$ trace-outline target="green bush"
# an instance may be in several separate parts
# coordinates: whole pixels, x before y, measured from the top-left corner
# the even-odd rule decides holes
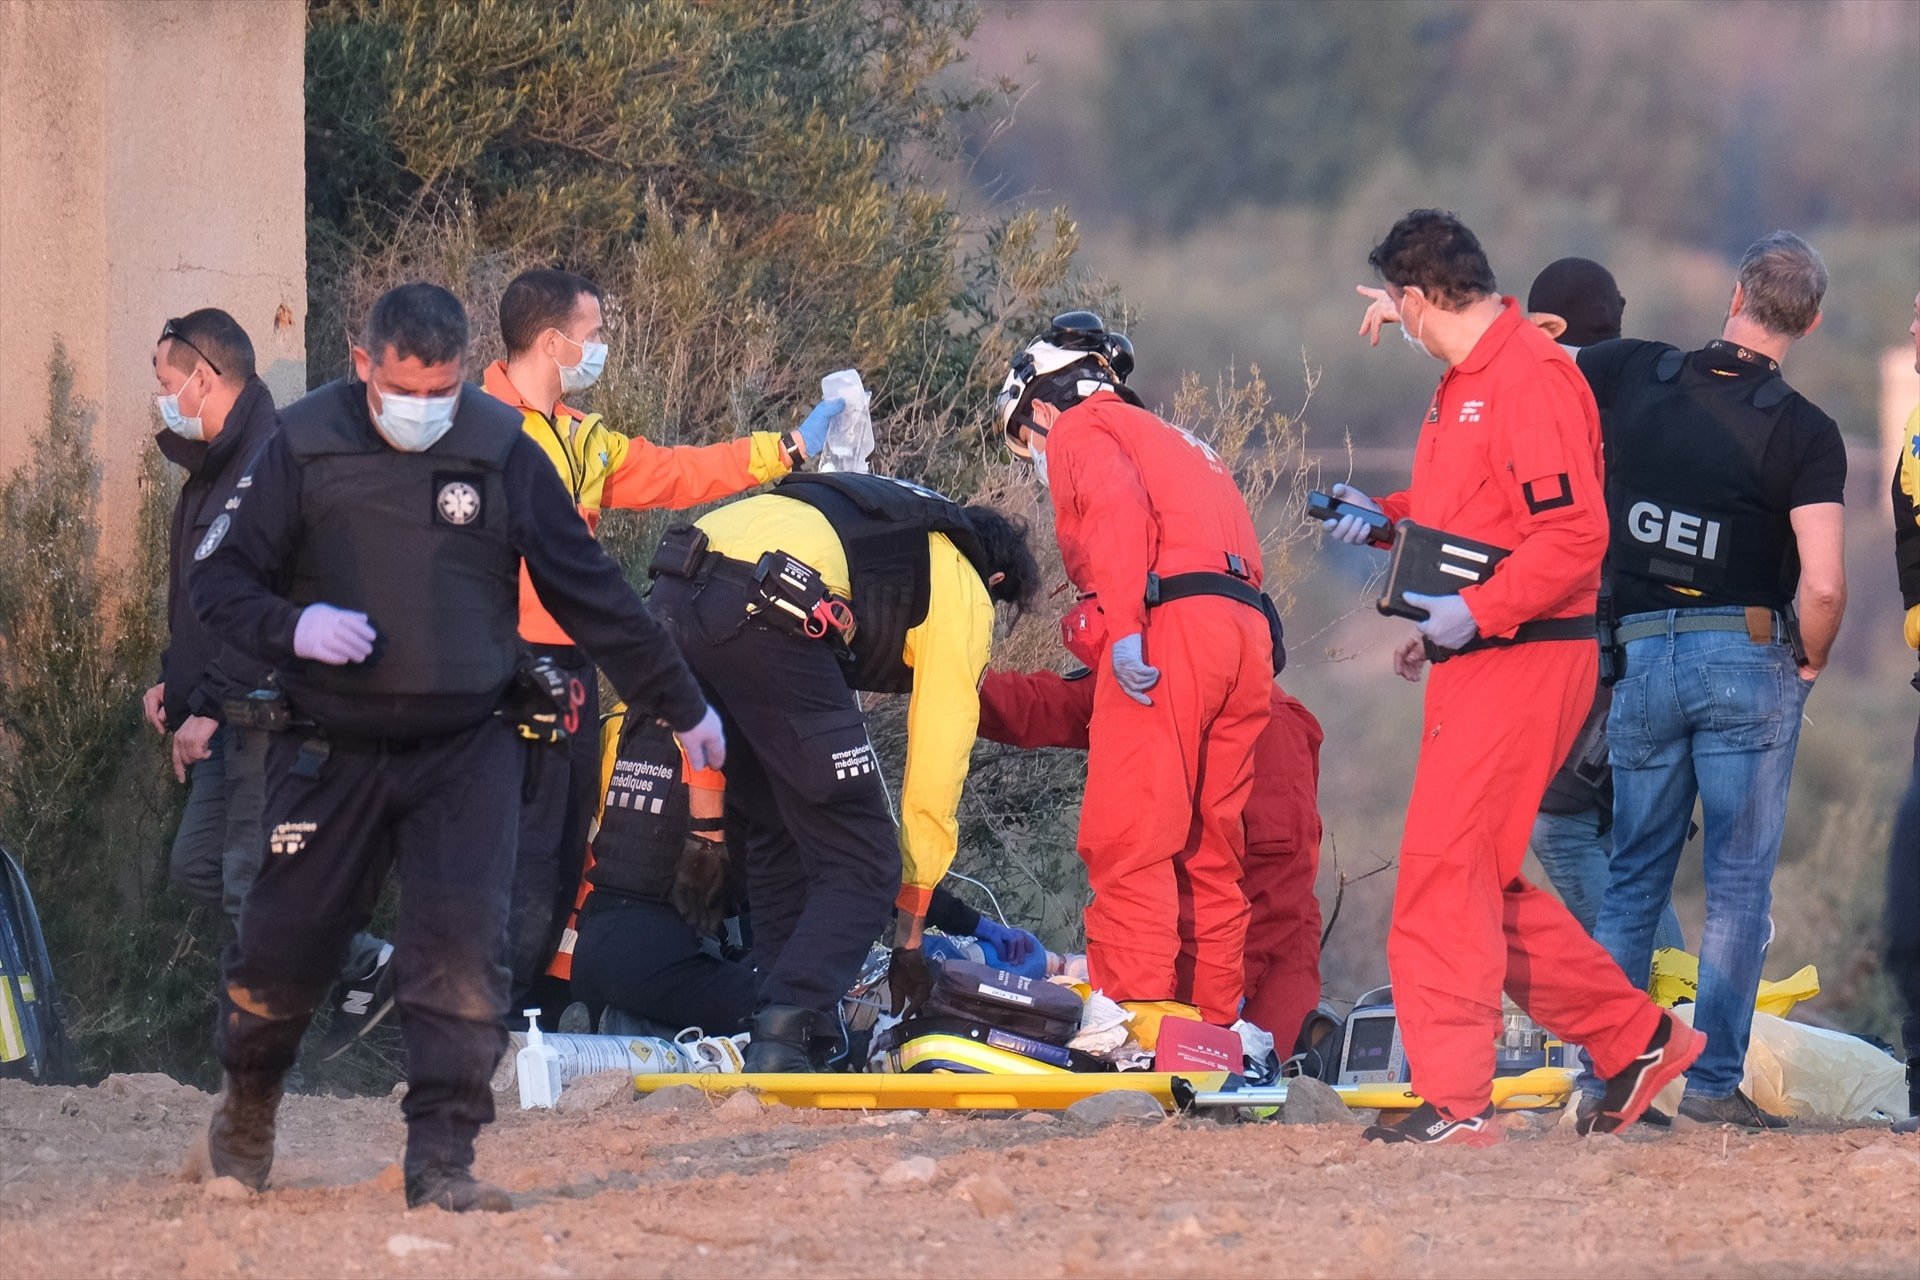
[[[817,374],[853,363],[866,371],[880,411],[931,401],[949,416],[976,398],[974,352],[1020,331],[1064,277],[1075,234],[1063,217],[970,222],[924,173],[958,151],[955,120],[988,107],[995,93],[957,72],[976,12],[960,0],[743,0],[643,4],[332,0],[314,7],[307,46],[312,377],[319,381],[343,369],[347,335],[377,286],[439,267],[476,286],[475,317],[489,317],[507,266],[558,262],[591,276],[623,298],[648,381],[625,426],[667,440],[729,432],[805,405]],[[436,230],[464,261],[422,260],[420,238]]]
[[[135,556],[124,577],[105,572],[98,561],[98,466],[89,443],[97,411],[75,397],[72,366],[58,345],[50,362],[49,401],[39,447],[0,491],[0,839],[20,855],[35,890],[63,994],[79,1074],[88,1078],[114,1070],[168,1070],[205,1080],[214,987],[212,923],[166,889],[165,860],[181,799],[164,749],[139,717],[139,694],[155,677],[165,630],[166,539],[174,484],[152,445],[143,458]]]

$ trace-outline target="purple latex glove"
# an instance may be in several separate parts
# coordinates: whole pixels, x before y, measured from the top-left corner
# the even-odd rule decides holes
[[[315,603],[304,608],[296,623],[293,646],[296,656],[330,665],[345,665],[364,661],[372,652],[377,633],[364,613],[340,609],[323,603]]]
[[[709,707],[700,722],[689,730],[676,732],[676,737],[686,756],[689,768],[696,770],[718,770],[723,767],[725,758],[725,739],[720,719],[716,711]]]

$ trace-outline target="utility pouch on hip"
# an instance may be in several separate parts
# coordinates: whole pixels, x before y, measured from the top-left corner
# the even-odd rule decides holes
[[[776,627],[810,639],[821,639],[835,632],[843,643],[850,643],[855,631],[853,616],[846,604],[831,594],[818,570],[784,551],[774,550],[764,553],[751,571],[755,600],[749,604],[749,614]]]
[[[1797,666],[1804,667],[1808,664],[1808,654],[1804,644],[1797,602],[1789,599],[1781,615],[1787,644]],[[1757,642],[1763,643],[1771,640],[1770,628],[1766,640]],[[1750,620],[1749,627],[1751,633],[1752,625]],[[1755,611],[1749,610],[1750,615]]]
[[[709,552],[709,542],[705,532],[691,524],[677,524],[668,528],[648,565],[647,572],[650,578],[668,576],[691,579],[696,577]]]
[[[1596,632],[1599,649],[1598,679],[1602,686],[1611,687],[1626,674],[1626,651],[1618,638],[1610,589],[1604,585],[1597,598],[1596,619]]]
[[[579,727],[580,711],[586,700],[586,687],[580,677],[568,675],[552,657],[523,654],[512,679],[495,714],[514,727],[522,738],[537,744],[553,746],[564,744]]]
[[[223,716],[229,726],[242,729],[284,732],[292,726],[292,716],[285,693],[277,688],[261,688],[250,691],[244,697],[224,699],[222,703]]]

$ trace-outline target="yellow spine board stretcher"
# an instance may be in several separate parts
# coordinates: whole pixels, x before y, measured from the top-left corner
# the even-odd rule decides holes
[[[1062,1110],[1083,1099],[1114,1091],[1143,1092],[1171,1111],[1185,1105],[1203,1108],[1284,1106],[1287,1084],[1227,1090],[1227,1073],[1079,1073],[1045,1070],[1018,1074],[941,1073],[651,1074],[634,1077],[635,1091],[645,1094],[676,1085],[692,1086],[712,1096],[723,1096],[743,1089],[788,1106],[832,1110],[935,1109],[977,1111]],[[1574,1070],[1544,1067],[1518,1076],[1496,1078],[1493,1101],[1500,1109],[1531,1109],[1563,1105],[1572,1092]],[[1422,1100],[1403,1084],[1336,1086],[1336,1091],[1351,1108],[1396,1110],[1417,1107]],[[1175,1080],[1184,1098],[1176,1102]]]

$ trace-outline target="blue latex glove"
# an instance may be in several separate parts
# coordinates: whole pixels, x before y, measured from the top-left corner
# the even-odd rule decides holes
[[[1039,939],[1030,932],[1004,925],[983,914],[975,931],[976,938],[991,943],[1002,959],[1012,966],[1022,965],[1040,949]]]
[[[1130,698],[1143,705],[1152,706],[1152,700],[1145,693],[1157,683],[1160,677],[1159,670],[1145,663],[1143,655],[1143,637],[1141,633],[1133,633],[1114,642],[1111,654],[1111,664],[1117,680]]]
[[[845,401],[839,398],[829,398],[818,403],[801,423],[798,430],[803,449],[808,459],[817,458],[823,448],[832,422],[845,409]]]
[[[315,603],[304,608],[296,621],[293,648],[297,657],[332,665],[341,665],[363,662],[371,653],[378,634],[364,613],[340,609],[323,603]]]
[[[1409,592],[1404,596],[1408,603],[1428,611],[1430,617],[1416,625],[1420,634],[1438,647],[1451,650],[1460,648],[1475,638],[1478,633],[1476,621],[1466,603],[1457,595],[1430,596]]]
[[[707,769],[720,770],[724,765],[726,751],[723,729],[716,711],[709,706],[700,722],[690,730],[676,732],[675,736],[686,755],[689,768],[696,770]]]
[[[1370,526],[1354,516],[1344,516],[1323,521],[1323,526],[1334,540],[1354,545],[1366,545],[1373,532]],[[1382,510],[1367,494],[1343,484],[1335,484],[1330,495],[1338,500],[1376,512]]]

